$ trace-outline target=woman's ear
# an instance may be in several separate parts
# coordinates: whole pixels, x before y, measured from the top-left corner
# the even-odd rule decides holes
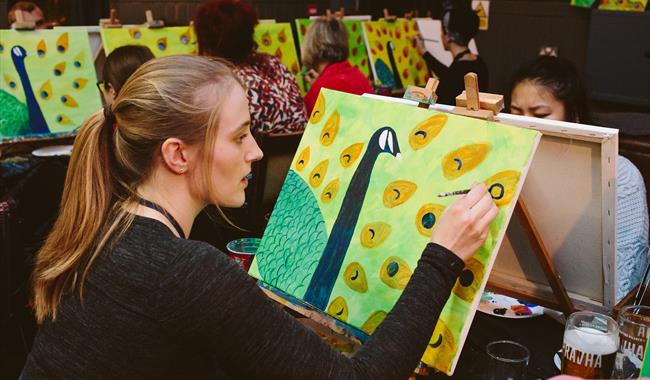
[[[162,143],[160,150],[163,162],[168,169],[172,172],[180,175],[185,173],[188,171],[190,164],[190,160],[188,152],[189,148],[183,141],[177,138],[168,138]]]

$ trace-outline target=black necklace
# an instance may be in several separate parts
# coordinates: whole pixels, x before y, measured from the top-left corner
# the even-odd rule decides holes
[[[145,199],[140,199],[139,204],[149,208],[157,211],[164,215],[176,230],[180,237],[184,239],[186,238],[184,233],[180,225],[172,215],[166,210],[161,206],[153,202],[149,201]]]

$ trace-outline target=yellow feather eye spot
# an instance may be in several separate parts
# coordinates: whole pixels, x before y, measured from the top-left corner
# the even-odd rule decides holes
[[[158,39],[156,44],[157,48],[161,51],[165,51],[167,47],[167,38],[165,37],[163,37]]]
[[[340,182],[338,178],[333,180],[324,188],[324,189],[321,195],[321,200],[323,203],[327,203],[331,201],[337,194],[340,186]]]
[[[59,124],[66,125],[72,125],[73,123],[71,119],[66,116],[62,114],[60,114],[56,116],[56,120]]]
[[[482,263],[474,258],[470,258],[466,263],[464,269],[457,280],[452,292],[465,301],[471,303],[481,284],[485,273],[485,268]]]
[[[395,256],[391,256],[384,262],[380,270],[380,279],[388,286],[395,289],[404,289],[406,286],[412,274],[412,272],[406,262],[400,258]]]
[[[59,76],[63,75],[65,71],[66,65],[65,61],[64,61],[55,65],[54,70],[53,69],[54,73],[55,76]]]
[[[328,167],[329,160],[322,160],[311,172],[309,178],[309,182],[312,187],[315,188],[321,185],[326,175]]]
[[[365,271],[359,262],[354,262],[349,264],[346,268],[344,272],[344,280],[347,285],[352,289],[356,291],[361,293],[365,293],[368,289],[367,279]]]
[[[448,120],[448,116],[445,114],[437,114],[419,123],[412,131],[409,136],[409,143],[413,150],[418,150],[423,148],[431,142],[440,132]]]
[[[482,162],[483,162],[491,148],[491,146],[487,143],[478,143],[464,146],[447,154],[442,160],[443,172],[444,176],[448,179],[455,179],[465,174],[478,166]]]
[[[132,28],[128,29],[128,32],[132,39],[139,39],[142,37],[142,33],[139,28]]]
[[[327,310],[328,314],[329,314],[338,319],[346,323],[348,316],[348,312],[349,314],[347,303],[343,297],[339,296],[334,299],[330,304]]]
[[[457,346],[453,335],[449,329],[443,321],[440,318],[437,323],[432,336],[423,356],[422,360],[432,365],[436,368],[445,370],[447,373],[457,352]]]
[[[383,202],[384,206],[388,208],[392,208],[402,204],[408,200],[414,194],[417,189],[417,184],[409,181],[403,180],[398,180],[392,182],[386,186],[383,195]]]
[[[308,165],[310,158],[310,148],[308,145],[300,154],[297,159],[295,166],[297,171],[301,171]]]
[[[262,45],[263,45],[267,47],[271,45],[272,43],[272,39],[268,31],[264,33],[261,38]]]
[[[39,92],[39,97],[44,100],[48,100],[51,98],[52,92],[52,88],[50,80],[45,81],[40,87]]]
[[[372,334],[380,324],[385,318],[387,314],[385,311],[379,310],[372,313],[368,319],[362,325],[361,329],[368,334]]]
[[[46,56],[47,50],[46,45],[44,40],[40,40],[40,41],[37,46],[37,56],[42,58]]]
[[[280,47],[278,47],[275,52],[274,55],[278,60],[282,60],[282,51]]]
[[[325,98],[321,91],[319,94],[311,115],[310,117],[310,121],[313,125],[314,124],[318,123],[321,119],[322,118],[325,111]]]
[[[343,150],[340,156],[340,162],[342,166],[346,168],[351,167],[354,163],[360,156],[363,149],[364,143],[357,143],[351,145]]]
[[[15,90],[17,87],[18,86],[16,81],[10,76],[8,74],[4,74],[3,76],[5,81],[7,85],[10,89]]]
[[[69,33],[65,32],[58,38],[56,44],[56,48],[59,53],[64,53],[67,51],[69,42],[68,39],[68,34]]]
[[[74,107],[72,108],[78,107],[78,104],[75,99],[71,96],[67,94],[66,94],[62,96],[61,97],[60,99],[63,104],[69,107]]]
[[[81,68],[82,64],[83,66],[84,59],[84,55],[82,50],[81,52],[76,55],[74,59],[73,64],[75,68]]]
[[[390,234],[392,230],[391,226],[389,224],[382,222],[373,222],[365,225],[362,229],[360,235],[360,241],[362,246],[366,248],[372,248],[376,247],[380,245],[387,239]]]
[[[189,44],[190,40],[190,38],[189,31],[182,33],[179,37],[181,44],[185,45]]]
[[[86,85],[88,81],[84,78],[77,78],[73,81],[72,85],[74,89],[79,90],[83,89]]]
[[[285,29],[282,29],[278,35],[278,39],[280,42],[281,43],[285,43],[287,41],[287,37],[285,31]]]
[[[445,205],[435,204],[424,204],[419,210],[416,216],[415,224],[418,230],[423,236],[430,237],[434,227],[445,209]]]
[[[330,116],[326,122],[322,130],[320,137],[321,144],[325,146],[330,146],[333,142],[339,129],[340,117],[338,111],[334,111]]]
[[[516,187],[520,177],[520,172],[512,170],[506,170],[501,172],[497,173],[486,180],[485,183],[496,205],[500,207],[509,204],[514,196],[516,189]]]

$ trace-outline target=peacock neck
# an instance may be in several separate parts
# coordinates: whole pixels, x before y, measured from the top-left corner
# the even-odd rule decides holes
[[[39,105],[34,94],[24,62],[24,57],[20,57],[16,55],[12,55],[14,66],[20,78],[24,93],[26,102],[28,108],[30,129],[32,133],[43,134],[50,132]]]

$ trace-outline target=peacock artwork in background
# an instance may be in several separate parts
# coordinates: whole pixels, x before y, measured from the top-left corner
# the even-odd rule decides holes
[[[101,107],[100,95],[96,85],[96,77],[87,31],[67,31],[47,30],[22,32],[11,30],[0,30],[0,65],[2,78],[0,78],[0,139],[19,138],[23,136],[39,135],[44,136],[73,131],[93,112]]]
[[[396,302],[408,282],[441,214],[454,197],[436,197],[440,193],[469,188],[475,182],[486,182],[499,211],[485,243],[468,262],[443,310],[423,359],[428,364],[446,373],[452,374],[466,336],[540,136],[536,131],[399,104],[385,100],[358,96],[322,89],[310,118],[249,273],[266,283],[310,304],[358,330],[371,335]]]
[[[136,45],[147,46],[155,57],[177,54],[198,54],[198,48],[194,28],[190,26],[179,26],[177,27],[149,28],[145,27],[100,28],[100,32],[104,51],[107,56],[114,50],[119,47],[129,45]]]

